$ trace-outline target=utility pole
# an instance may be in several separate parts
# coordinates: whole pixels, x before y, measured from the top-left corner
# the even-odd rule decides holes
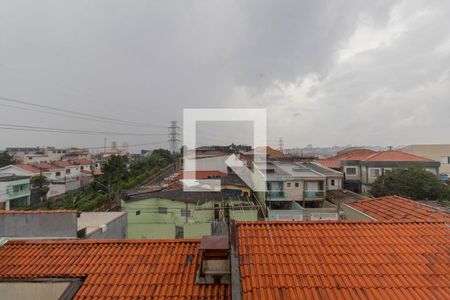
[[[278,141],[279,143],[279,151],[283,153],[283,139],[281,136]]]
[[[106,153],[106,137],[104,137],[104,153]]]

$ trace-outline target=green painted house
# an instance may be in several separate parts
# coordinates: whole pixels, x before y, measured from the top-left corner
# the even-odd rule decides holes
[[[30,204],[30,177],[26,176],[19,176],[8,174],[0,174],[0,209],[9,210],[14,210],[24,208]]]
[[[185,192],[177,190],[157,193],[150,193],[140,196],[139,199],[132,199],[122,202],[122,210],[128,212],[128,238],[135,239],[162,239],[185,238],[199,238],[204,235],[211,235],[214,231],[223,230],[226,220],[225,215],[229,211],[230,219],[250,221],[256,221],[258,212],[257,207],[247,198],[239,197],[235,198],[227,197],[221,193],[199,192]]]

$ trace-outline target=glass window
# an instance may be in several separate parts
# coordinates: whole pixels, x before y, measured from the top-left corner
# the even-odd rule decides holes
[[[291,186],[291,182],[287,182],[287,188],[290,188]]]
[[[66,170],[66,174],[70,174],[70,169],[66,169],[65,172]]]
[[[159,207],[159,213],[163,214],[167,214],[167,208],[165,207]]]
[[[346,174],[351,175],[356,175],[356,171],[357,171],[356,167],[347,167],[345,170]]]
[[[61,172],[56,172],[55,175],[57,176],[61,176]]]
[[[188,209],[186,209],[182,208],[181,211],[181,216],[186,217],[191,217],[191,211]]]
[[[184,228],[181,226],[176,226],[176,231],[175,235],[176,234],[175,238],[177,239],[181,239],[184,238]]]
[[[335,186],[335,180],[333,179],[331,179],[330,184],[331,186]]]
[[[380,175],[380,169],[370,169],[369,173],[370,175],[370,177],[379,177]]]
[[[298,188],[299,186],[299,182],[295,182],[295,187]]]

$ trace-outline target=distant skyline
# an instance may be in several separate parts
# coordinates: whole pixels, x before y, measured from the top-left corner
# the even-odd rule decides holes
[[[114,140],[119,146],[126,141],[133,152],[141,148],[168,147],[167,128],[171,120],[176,120],[181,127],[183,108],[268,108],[268,143],[276,149],[279,137],[283,137],[285,148],[303,147],[309,144],[320,146],[345,145],[370,145],[391,146],[431,143],[450,143],[450,30],[450,1],[387,0],[307,1],[136,1],[129,2],[104,0],[58,1],[5,0],[0,3],[0,149],[10,146],[56,146],[103,147],[106,132],[108,148]],[[199,135],[199,144],[251,143],[251,127],[246,124],[204,124]],[[63,128],[67,133],[41,132],[44,126],[48,132]],[[81,112],[85,115],[77,115],[69,111]],[[20,101],[36,104],[31,106]]]

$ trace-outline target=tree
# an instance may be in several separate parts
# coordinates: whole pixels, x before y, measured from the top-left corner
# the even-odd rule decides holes
[[[0,167],[2,167],[10,165],[15,163],[15,161],[12,156],[9,155],[6,151],[2,151],[1,153],[0,151]]]
[[[128,167],[127,169],[128,159],[124,156],[114,155],[109,158],[102,166],[102,171],[103,175],[101,179],[102,183],[106,185],[109,184],[116,184],[120,181],[127,180],[129,176]]]
[[[450,189],[443,183],[432,173],[426,170],[418,168],[409,168],[407,169],[397,169],[390,171],[379,177],[377,179],[373,184],[371,190],[371,194],[376,197],[380,197],[394,194],[397,195],[417,200],[441,200],[450,199]]]

